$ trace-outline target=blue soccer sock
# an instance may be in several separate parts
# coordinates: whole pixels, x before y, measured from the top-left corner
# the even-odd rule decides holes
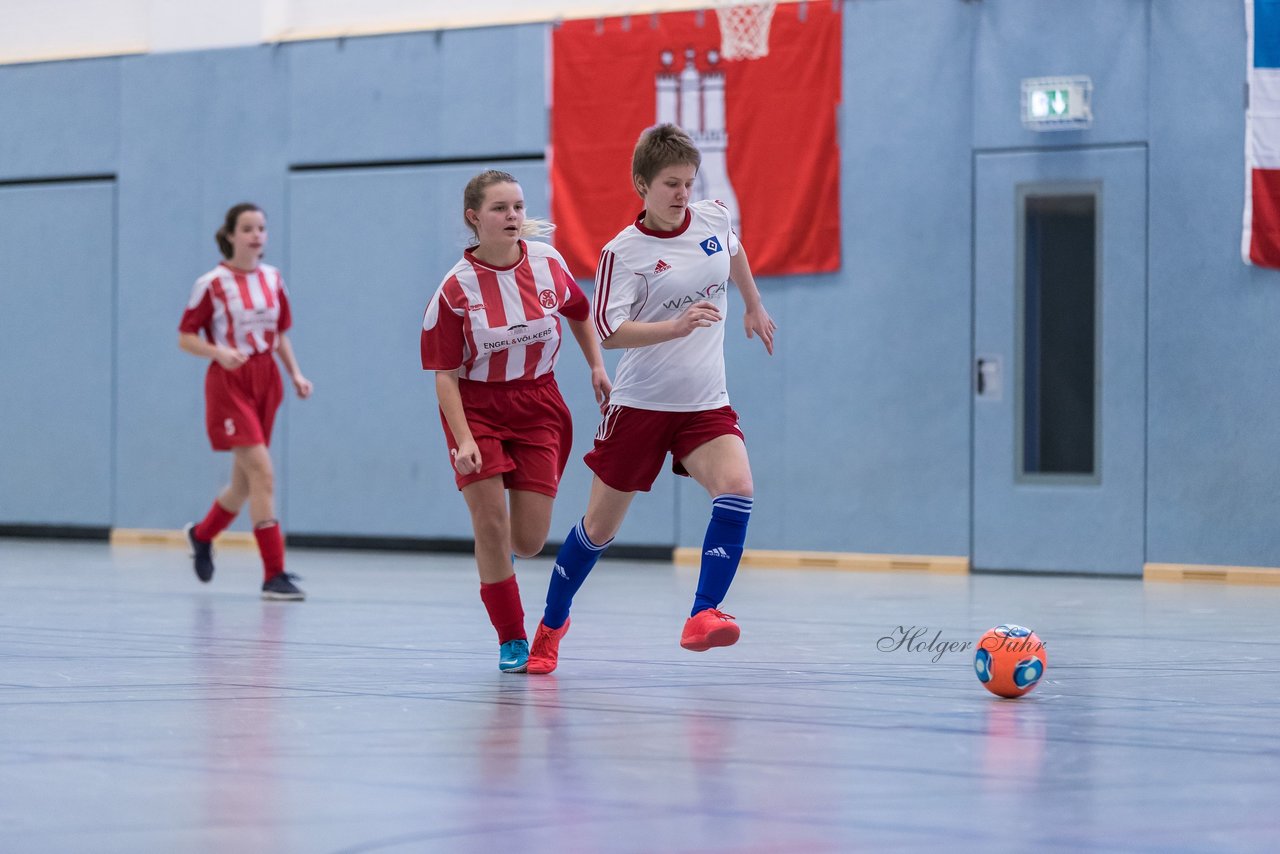
[[[593,543],[586,534],[582,520],[570,532],[557,554],[555,566],[551,575],[542,623],[548,628],[555,629],[562,627],[568,618],[572,600],[601,555],[611,543],[612,539],[600,545]]]
[[[752,497],[724,493],[714,499],[711,517],[704,540],[700,576],[691,616],[704,610],[718,607],[725,597],[732,582],[742,556],[747,528],[753,505]]]

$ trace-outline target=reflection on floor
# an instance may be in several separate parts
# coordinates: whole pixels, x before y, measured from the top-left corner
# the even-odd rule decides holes
[[[579,597],[558,672],[546,677],[502,675],[469,558],[294,550],[289,567],[304,576],[307,603],[262,603],[255,553],[226,549],[212,585],[199,585],[179,550],[0,540],[0,851],[613,852],[1071,851],[1271,850],[1280,836],[1280,589],[1058,577],[958,576],[743,569],[725,606],[744,627],[738,646],[698,654],[677,646],[697,575],[665,564],[603,560]],[[997,700],[977,683],[964,642],[1005,621],[1032,626],[1048,645],[1048,675],[1021,700]],[[520,564],[529,630],[536,626],[550,560]]]

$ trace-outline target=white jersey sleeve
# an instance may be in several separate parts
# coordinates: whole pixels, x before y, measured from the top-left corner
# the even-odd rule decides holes
[[[726,219],[726,222],[723,227],[727,235],[727,247],[730,257],[735,256],[739,253],[741,246],[740,241],[738,236],[732,227],[732,213],[724,202],[717,199],[713,202],[722,209]]]
[[[627,269],[626,264],[620,260],[611,243],[602,251],[596,272],[593,317],[599,339],[603,341],[613,334],[623,322],[634,319],[647,297],[647,282],[643,276]]]

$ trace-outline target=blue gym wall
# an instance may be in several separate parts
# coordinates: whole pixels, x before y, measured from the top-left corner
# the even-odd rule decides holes
[[[1245,62],[1243,4],[1226,0],[1162,0],[1151,5],[1150,185],[1149,392],[1148,431],[1148,561],[1280,566],[1280,385],[1277,381],[1280,347],[1274,321],[1280,316],[1280,272],[1245,266],[1240,261],[1240,230],[1244,193],[1243,83]]]
[[[282,266],[295,299],[295,348],[317,394],[284,407],[274,442],[283,519],[291,532],[467,538],[470,525],[445,461],[430,377],[416,368],[417,328],[424,302],[465,242],[457,201],[466,176],[495,163],[522,175],[533,212],[546,212],[546,25],[525,25],[0,67],[0,400],[0,524],[56,523],[173,529],[202,512],[228,472],[228,458],[210,453],[202,429],[202,363],[176,349],[176,324],[193,280],[218,260],[211,236],[225,207],[246,197],[262,203],[271,218],[269,260]],[[1238,258],[1243,179],[1244,22],[1240,0],[846,0],[841,132],[843,269],[837,274],[762,280],[762,291],[781,328],[775,357],[733,333],[728,344],[731,395],[744,420],[757,484],[750,547],[967,556],[971,537],[972,182],[974,153],[1068,145],[1145,144],[1150,174],[1147,316],[1146,560],[1277,566],[1280,403],[1273,378],[1280,353],[1269,323],[1280,311],[1280,273],[1246,268]],[[1089,73],[1095,84],[1095,128],[1070,135],[1028,133],[1017,120],[1020,78]],[[696,485],[666,477],[633,507],[621,543],[697,545],[708,507]],[[579,356],[567,345],[559,376],[579,429],[551,533],[557,540],[585,506],[588,474],[579,461],[596,423]],[[740,303],[728,323],[740,330]]]

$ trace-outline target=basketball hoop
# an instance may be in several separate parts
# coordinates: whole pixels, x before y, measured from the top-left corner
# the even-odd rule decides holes
[[[744,2],[740,0],[714,0],[722,38],[720,54],[724,60],[756,59],[768,56],[768,38],[771,21],[775,10],[775,2]]]

